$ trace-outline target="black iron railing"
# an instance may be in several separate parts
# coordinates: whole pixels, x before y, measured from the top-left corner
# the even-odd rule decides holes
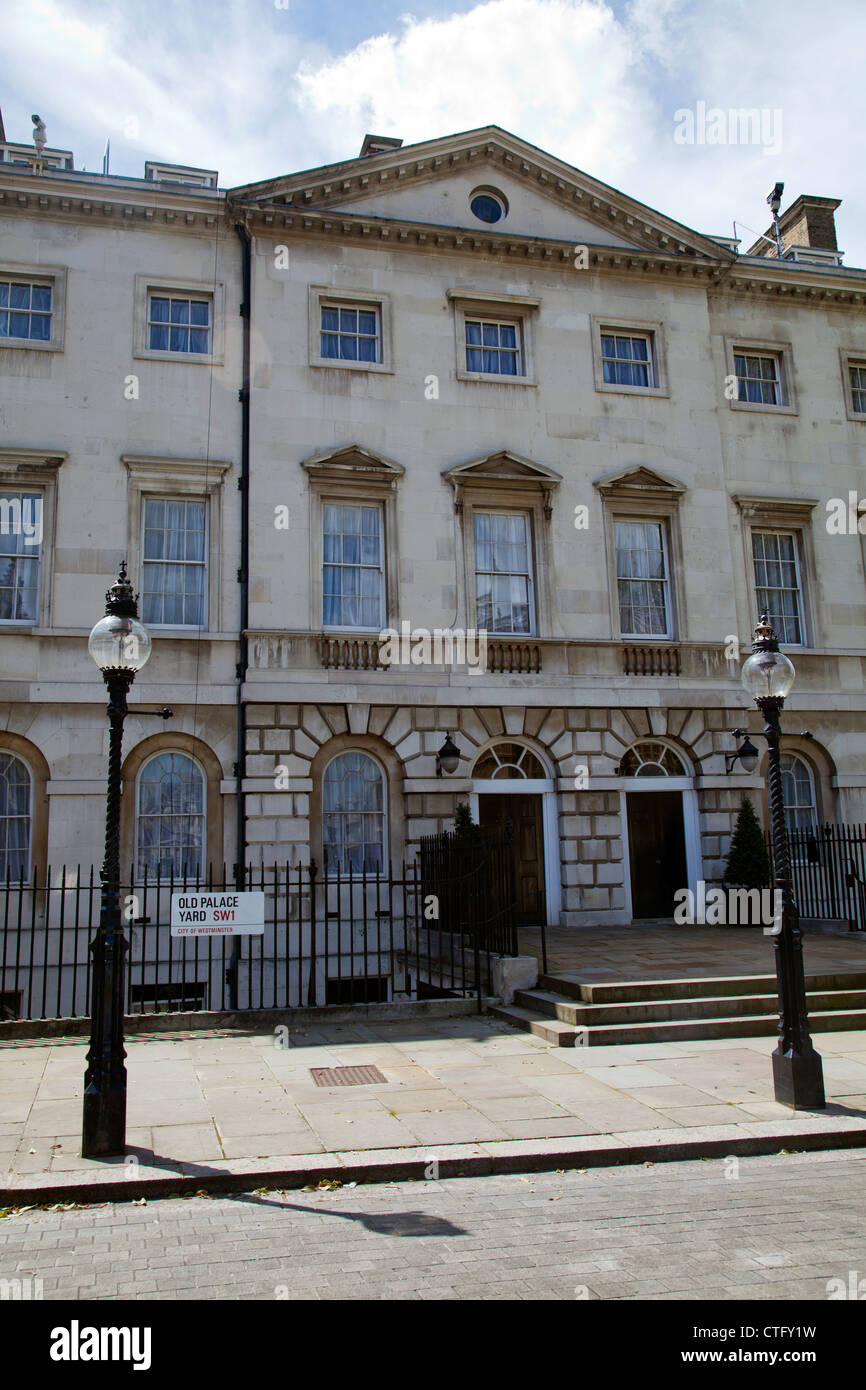
[[[316,864],[247,867],[242,887],[265,893],[265,932],[239,936],[235,1005],[231,991],[232,936],[171,936],[172,893],[236,891],[239,885],[225,865],[204,875],[126,876],[120,887],[121,916],[128,941],[125,994],[126,1013],[278,1009],[426,998],[476,996],[479,1004],[489,985],[493,955],[516,953],[516,931],[502,892],[491,897],[491,863],[450,866],[456,880],[441,872],[431,881],[417,862],[357,873],[332,865],[323,875]],[[63,868],[0,881],[0,1018],[38,1019],[88,1016],[91,1005],[91,942],[98,922],[101,896],[97,871]]]
[[[795,900],[801,918],[847,921],[851,930],[866,931],[866,825],[827,824],[786,830],[786,837]],[[766,840],[769,851],[770,839],[768,834]]]

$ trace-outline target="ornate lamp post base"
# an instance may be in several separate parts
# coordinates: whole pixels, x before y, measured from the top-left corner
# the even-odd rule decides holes
[[[127,1092],[125,1078],[123,1083],[112,1083],[108,1090],[93,1084],[85,1090],[83,1105],[83,1125],[82,1158],[96,1158],[125,1155],[126,1147],[126,1106]]]
[[[772,1055],[775,1100],[796,1110],[813,1110],[822,1109],[826,1106],[821,1056],[813,1050],[799,1054],[792,1051],[782,1052],[778,1046]]]

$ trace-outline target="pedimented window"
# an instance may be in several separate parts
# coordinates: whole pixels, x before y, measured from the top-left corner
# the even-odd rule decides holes
[[[441,475],[453,488],[455,509],[460,517],[464,556],[463,588],[467,627],[494,632],[548,635],[551,629],[550,569],[548,533],[554,494],[562,479],[557,472],[505,450],[449,468]]]

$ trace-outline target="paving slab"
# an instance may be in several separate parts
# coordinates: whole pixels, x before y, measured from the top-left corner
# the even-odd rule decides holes
[[[334,1174],[348,1182],[354,1166],[362,1179],[421,1175],[430,1153],[456,1171],[496,1171],[496,1164],[541,1167],[653,1160],[854,1145],[866,1141],[866,1032],[818,1035],[814,1043],[823,1056],[828,1105],[824,1112],[796,1113],[774,1101],[770,1057],[772,1038],[566,1049],[554,1047],[497,1019],[466,1016],[289,1030],[289,1047],[274,1047],[271,1030],[210,1034],[135,1034],[127,1039],[129,1153],[125,1159],[82,1160],[79,1152],[85,1045],[66,1039],[5,1041],[0,1051],[0,1202],[81,1192],[85,1201],[112,1190],[124,1197],[181,1188],[312,1183]],[[377,1065],[386,1080],[370,1085],[318,1088],[311,1067]]]

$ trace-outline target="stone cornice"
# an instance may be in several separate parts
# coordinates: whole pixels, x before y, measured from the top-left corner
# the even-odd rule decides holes
[[[232,224],[241,218],[254,233],[292,240],[343,241],[423,252],[437,251],[529,266],[559,266],[576,275],[588,273],[574,269],[575,241],[554,239],[382,217],[273,202],[265,205],[206,190],[166,191],[144,180],[90,180],[74,174],[33,175],[0,165],[0,217],[40,217],[82,225],[143,228],[187,235],[228,237]],[[752,296],[814,307],[862,307],[866,301],[866,270],[771,261],[744,257],[738,260],[707,238],[698,238],[709,250],[693,251],[685,242],[645,224],[645,248],[588,244],[588,271],[643,276],[706,285],[710,294]],[[611,219],[619,234],[632,236],[634,228]],[[368,156],[364,166],[383,157]]]
[[[498,127],[490,126],[480,129],[235,188],[229,192],[230,200],[260,205],[264,201],[301,210],[324,209],[369,196],[375,192],[427,182],[468,169],[498,168],[518,181],[543,191],[545,197],[616,233],[640,248],[701,255],[725,264],[734,254],[715,242]]]
[[[740,512],[748,518],[780,517],[807,522],[818,503],[818,499],[793,497],[789,495],[765,495],[736,493],[731,495],[732,500]]]
[[[313,210],[301,213],[244,206],[250,231],[286,240],[317,238],[420,251],[428,256],[431,250],[524,265],[563,267],[576,277],[588,271],[643,275],[706,285],[710,292],[752,293],[790,299],[799,305],[861,307],[866,301],[866,271],[798,265],[773,268],[772,274],[762,265],[737,266],[726,261],[712,262],[708,257],[589,244],[587,270],[574,270],[575,241],[517,235],[341,212],[328,214]]]
[[[56,449],[37,449],[2,445],[0,449],[0,470],[6,473],[38,470],[56,472],[68,457],[67,451]]]
[[[98,180],[77,174],[45,174],[37,176],[0,164],[0,216],[41,216],[88,225],[133,226],[211,235],[220,226],[224,232],[225,196],[212,190],[166,190],[153,181],[102,178]]]
[[[463,227],[336,211],[328,213],[313,209],[303,212],[245,204],[237,206],[238,213],[244,212],[251,231],[280,237],[359,241],[364,244],[422,251],[429,256],[430,250],[482,255],[500,260],[519,260],[535,264],[567,265],[576,276],[587,272],[574,270],[575,240],[552,239]],[[703,279],[716,279],[727,271],[727,263],[716,263],[706,257],[676,251],[664,252],[589,243],[588,248],[589,269],[600,269],[654,271],[663,275],[670,271]]]

